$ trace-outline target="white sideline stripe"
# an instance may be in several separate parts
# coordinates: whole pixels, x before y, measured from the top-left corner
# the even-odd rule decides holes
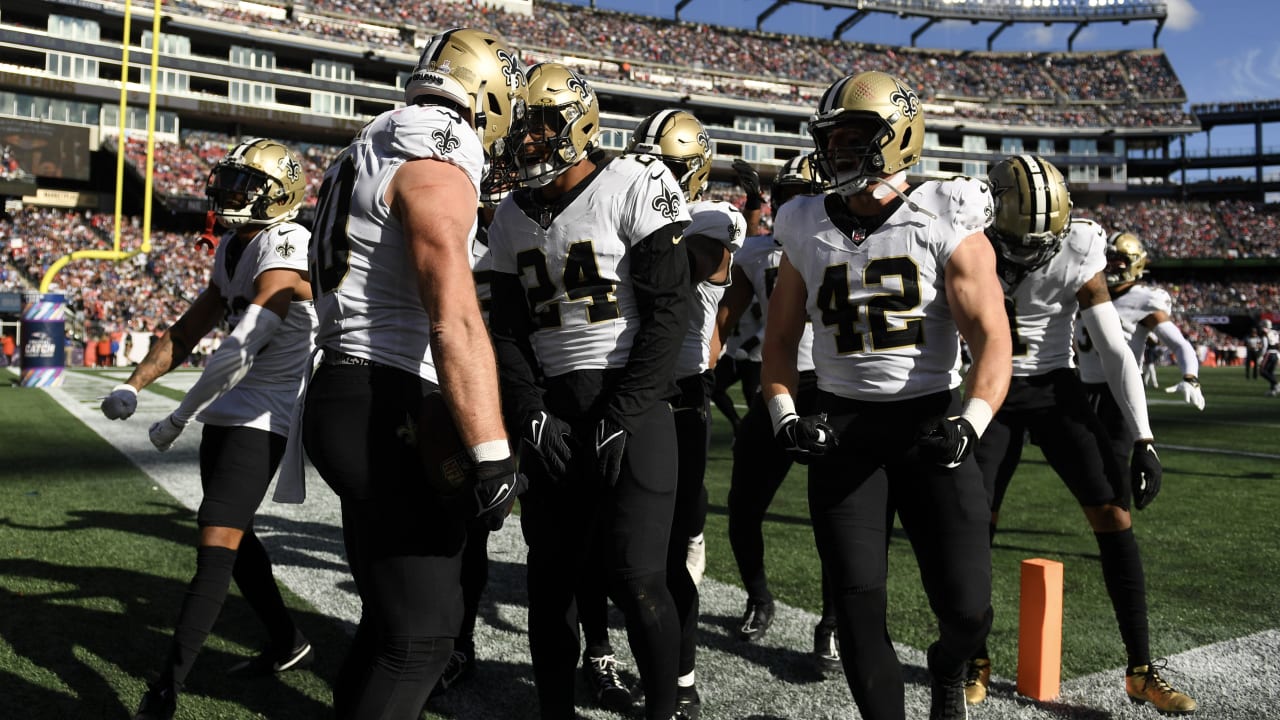
[[[843,677],[820,680],[808,667],[816,615],[778,603],[774,624],[760,645],[746,645],[730,636],[745,606],[745,594],[740,587],[705,578],[701,586],[702,633],[697,676],[705,720],[768,718],[803,720],[847,720],[858,717]],[[525,546],[517,521],[510,521],[490,538],[491,577],[475,632],[480,662],[474,678],[428,704],[428,710],[450,718],[499,718],[517,720],[536,717],[536,703],[528,657],[523,574]],[[351,590],[340,541],[338,502],[310,467],[308,501],[301,505],[264,504],[255,526],[271,553],[277,578],[319,611],[350,626],[358,619],[359,601]],[[1280,629],[1266,631],[1173,655],[1164,677],[1199,700],[1201,720],[1275,718],[1276,688],[1280,686]],[[147,427],[175,408],[176,402],[155,393],[143,393],[137,414],[129,421],[110,421],[102,416],[92,398],[101,396],[104,383],[86,373],[71,373],[62,388],[47,390],[61,405],[118,448],[155,481],[157,494],[147,502],[167,503],[161,488],[193,511],[200,500],[196,452],[200,433],[194,422],[166,454],[155,453],[147,438]],[[1099,717],[1150,720],[1158,717],[1152,708],[1131,706],[1123,690],[1122,667],[1064,682],[1060,699],[1039,705],[1013,694],[1016,658],[996,658],[991,697],[970,715],[983,720],[1055,720]],[[635,668],[616,609],[611,611],[612,641],[625,675],[635,681]],[[907,718],[928,716],[929,689],[923,684],[907,684]],[[923,651],[899,645],[898,652],[905,665],[924,666]],[[593,720],[617,720],[620,716],[583,705],[578,716]],[[708,552],[730,552],[724,541],[709,545]],[[1161,628],[1153,628],[1154,648],[1158,654]],[[586,704],[585,690],[579,680],[579,701]],[[317,653],[335,653],[340,649],[319,647]],[[175,388],[183,376],[167,376]],[[1118,636],[1115,640],[1117,658],[1123,656]]]

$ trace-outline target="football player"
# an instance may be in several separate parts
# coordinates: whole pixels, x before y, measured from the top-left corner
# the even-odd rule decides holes
[[[525,482],[516,469],[502,421],[495,360],[481,312],[470,265],[477,204],[485,167],[508,150],[506,135],[525,115],[525,82],[515,50],[499,38],[477,29],[455,28],[430,39],[405,87],[406,106],[384,112],[367,124],[328,169],[321,192],[311,259],[320,323],[321,363],[306,393],[303,438],[309,458],[341,500],[345,547],[362,606],[355,639],[334,685],[334,705],[338,718],[416,718],[451,656],[463,615],[463,594],[459,580],[468,519],[479,516],[492,528],[499,527]]]
[[[1145,273],[1148,263],[1147,254],[1139,239],[1131,233],[1116,232],[1111,235],[1105,247],[1106,267],[1103,272],[1113,306],[1119,316],[1124,339],[1139,364],[1143,365],[1148,345],[1157,338],[1174,351],[1183,379],[1165,392],[1180,393],[1185,402],[1200,410],[1204,409],[1205,401],[1198,379],[1199,364],[1195,349],[1171,320],[1172,300],[1165,290],[1137,282]],[[1108,384],[1105,366],[1085,324],[1076,327],[1075,337],[1080,376],[1095,410],[1107,429],[1113,448],[1121,467],[1126,464],[1136,439]],[[1154,498],[1155,486],[1147,497],[1139,498],[1136,506],[1140,509]]]
[[[970,454],[1004,397],[1010,377],[1009,327],[996,279],[994,253],[983,232],[992,215],[991,199],[984,182],[969,178],[908,184],[906,171],[920,159],[925,130],[920,97],[901,80],[879,71],[841,77],[825,91],[809,126],[816,148],[813,158],[829,185],[827,195],[793,197],[782,207],[773,231],[784,249],[767,315],[762,390],[777,441],[798,461],[809,463],[808,499],[819,553],[834,590],[840,650],[845,676],[863,719],[904,718],[904,679],[886,627],[887,538],[891,503],[909,536],[941,635],[927,653],[932,693],[930,720],[965,718],[963,686],[966,664],[990,626],[990,556],[984,520],[986,500],[980,471]],[[800,347],[808,321],[812,323],[817,411],[798,407]],[[958,330],[968,340],[973,359],[962,403]]]
[[[1264,340],[1259,372],[1263,379],[1269,383],[1269,388],[1266,394],[1269,398],[1280,395],[1280,384],[1277,380],[1276,373],[1277,366],[1280,362],[1280,333],[1273,329],[1271,319],[1261,319],[1260,324],[1261,333]]]
[[[137,392],[184,362],[200,340],[225,319],[231,330],[175,411],[151,427],[150,439],[159,451],[167,451],[194,418],[204,424],[200,448],[202,499],[198,513],[197,568],[183,601],[165,665],[142,699],[134,720],[168,719],[174,716],[177,696],[222,607],[232,578],[267,628],[270,640],[260,655],[233,666],[229,672],[243,676],[268,675],[310,665],[313,649],[295,626],[281,599],[265,549],[253,531],[253,518],[280,463],[318,325],[305,259],[311,233],[293,221],[303,204],[307,184],[300,158],[290,148],[269,139],[253,139],[239,144],[212,169],[205,190],[224,234],[217,244],[210,284],[166,333],[158,338],[127,380],[104,399],[101,409],[109,419],[127,419],[136,409]]]
[[[664,572],[676,493],[675,431],[670,406],[676,356],[687,327],[690,300],[689,261],[680,243],[689,218],[683,195],[669,169],[650,157],[627,155],[611,160],[597,149],[600,110],[596,93],[579,74],[558,63],[543,63],[529,68],[529,128],[515,158],[523,186],[499,206],[489,233],[494,266],[490,320],[502,371],[503,405],[512,426],[522,428],[522,465],[534,482],[522,500],[521,522],[528,545],[529,641],[541,713],[544,718],[574,717],[574,673],[580,648],[574,591],[584,572],[606,571],[610,598],[624,613],[645,696],[645,715],[651,720],[668,720],[675,715],[679,622]]]
[[[765,514],[792,465],[791,456],[771,440],[773,433],[763,398],[759,394],[746,398],[749,408],[733,444],[733,468],[728,499],[730,543],[747,596],[746,608],[737,632],[740,639],[757,642],[768,631],[774,615],[774,604],[765,573],[763,527]],[[767,314],[770,297],[784,251],[773,235],[756,235],[749,237],[735,259],[732,285],[727,289],[717,311],[717,339],[742,318],[754,300]],[[823,185],[808,154],[789,159],[776,175],[771,188],[771,210],[775,217],[782,207],[794,197],[821,194]],[[823,671],[841,670],[836,633],[836,617],[825,572],[823,578],[823,617],[815,629],[814,656]],[[798,389],[795,402],[805,415],[817,413],[817,389],[812,356],[812,327],[805,325],[797,353]]]
[[[1041,449],[1046,459],[1079,501],[1099,546],[1103,575],[1128,655],[1125,688],[1131,701],[1152,703],[1160,712],[1194,712],[1197,703],[1162,679],[1149,653],[1147,610],[1142,563],[1130,520],[1130,498],[1139,509],[1154,497],[1162,473],[1147,415],[1144,391],[1136,359],[1125,342],[1121,321],[1106,287],[1105,231],[1091,220],[1070,220],[1071,201],[1062,174],[1043,158],[1019,154],[999,162],[988,174],[997,213],[988,233],[994,247],[1013,343],[1013,380],[1004,403],[981,438],[976,454],[992,498],[991,532],[993,536],[1001,503],[1022,454],[1025,432]],[[1132,455],[1128,481],[1073,368],[1072,325],[1078,311],[1129,429]],[[965,694],[971,703],[984,699],[991,663],[983,646],[970,664]]]

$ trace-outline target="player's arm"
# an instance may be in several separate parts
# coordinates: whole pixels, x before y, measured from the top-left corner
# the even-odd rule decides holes
[[[1140,369],[1125,340],[1120,318],[1112,303],[1103,274],[1099,271],[1076,292],[1081,311],[1081,317],[1097,352],[1110,389],[1127,422],[1139,441],[1152,441],[1153,435],[1147,416],[1147,407]]]
[[[784,253],[770,301],[762,354],[761,388],[773,427],[775,439],[795,462],[806,463],[814,457],[824,455],[836,442],[834,430],[827,424],[825,414],[802,417],[798,415],[794,399],[799,383],[798,350],[805,328],[807,291],[803,277]]]
[[[759,173],[752,165],[741,158],[736,158],[733,163],[733,168],[737,177],[738,183],[746,195],[746,201],[742,210],[746,224],[746,233],[747,237],[759,234],[761,225],[763,202]]]
[[[403,228],[408,260],[418,280],[419,298],[431,321],[430,342],[443,396],[449,407],[463,443],[478,454],[477,460],[502,459],[509,455],[502,421],[495,356],[479,306],[470,264],[468,237],[476,216],[477,193],[461,167],[433,159],[419,159],[407,162],[398,169],[387,189],[386,201]],[[498,457],[483,455],[490,447]]]
[[[633,432],[632,420],[659,399],[668,390],[679,348],[688,329],[688,317],[691,300],[688,254],[679,244],[683,231],[684,223],[671,223],[658,229],[628,249],[632,281],[640,323],[626,364],[605,414],[606,419],[616,423],[628,432]]]
[[[1183,377],[1184,382],[1191,383],[1198,387],[1198,373],[1199,365],[1195,349],[1179,329],[1171,320],[1168,314],[1162,310],[1155,310],[1142,319],[1141,324],[1148,329],[1163,343],[1174,352]],[[1202,401],[1199,408],[1203,409]]]
[[[738,265],[733,265],[731,271],[732,283],[727,286],[718,306],[710,348],[710,357],[714,363],[720,355],[724,338],[728,337],[735,325],[749,306],[753,293],[750,283],[745,272]]]
[[[508,427],[515,427],[532,414],[542,410],[542,392],[537,380],[539,365],[530,340],[535,329],[527,298],[519,276],[494,270],[491,275],[490,327],[498,364],[503,408],[506,413]]]
[[[974,426],[980,436],[991,416],[999,409],[1007,393],[1011,377],[1012,357],[1010,327],[1000,283],[997,276],[994,250],[984,232],[980,231],[965,238],[952,253],[945,270],[945,289],[956,326],[968,345],[973,361],[965,380],[967,413],[981,402],[988,406],[979,413],[987,416],[980,429]]]

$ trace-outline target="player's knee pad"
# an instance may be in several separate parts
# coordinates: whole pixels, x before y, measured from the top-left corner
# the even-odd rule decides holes
[[[646,615],[659,613],[660,598],[670,599],[665,572],[650,573],[630,572],[624,571],[618,573],[612,580],[613,598],[620,606],[630,604],[637,610]]]

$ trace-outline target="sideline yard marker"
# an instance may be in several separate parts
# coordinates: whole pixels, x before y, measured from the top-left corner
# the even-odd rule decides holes
[[[1021,565],[1021,580],[1017,682],[1017,693],[1037,700],[1046,701],[1058,697],[1060,693],[1063,604],[1063,566],[1060,562],[1038,558],[1024,560]]]

